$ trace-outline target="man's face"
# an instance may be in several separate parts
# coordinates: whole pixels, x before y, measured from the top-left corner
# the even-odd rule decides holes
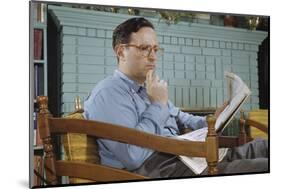
[[[124,66],[126,71],[125,75],[126,74],[133,79],[139,82],[144,82],[146,78],[146,74],[149,70],[154,69],[152,70],[156,69],[156,65],[157,55],[156,55],[154,50],[151,50],[149,56],[144,56],[141,49],[147,47],[158,47],[158,45],[156,33],[152,28],[148,27],[142,27],[138,32],[134,33],[131,34],[131,39],[129,44],[133,44],[142,48],[138,48],[134,46],[128,46],[124,47]]]

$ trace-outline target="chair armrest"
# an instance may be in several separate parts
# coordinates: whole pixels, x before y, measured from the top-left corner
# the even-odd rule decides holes
[[[247,126],[251,126],[256,128],[268,134],[268,128],[266,124],[264,124],[252,119],[246,119],[246,124]]]
[[[53,118],[49,118],[50,128],[51,133],[65,133],[69,132],[76,133],[81,133],[100,138],[104,138],[130,144],[136,145],[147,148],[162,152],[169,153],[176,155],[185,155],[190,156],[205,157],[206,151],[206,146],[205,142],[196,142],[185,140],[169,137],[164,137],[159,135],[151,134],[146,132],[140,131],[122,126],[102,122],[86,120],[70,119]],[[188,145],[191,148],[187,148]]]

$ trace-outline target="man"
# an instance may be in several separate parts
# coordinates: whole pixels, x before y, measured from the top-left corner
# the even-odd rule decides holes
[[[85,111],[84,116],[87,119],[112,123],[147,132],[165,136],[170,136],[179,135],[182,128],[186,128],[194,130],[207,126],[205,117],[194,116],[187,113],[183,113],[168,100],[168,95],[167,82],[159,78],[155,73],[157,58],[163,50],[159,46],[154,26],[147,20],[143,18],[132,18],[117,26],[113,33],[113,40],[112,44],[118,60],[118,67],[113,76],[108,77],[97,84],[84,104]],[[132,171],[147,176],[154,178],[190,176],[195,174],[180,161],[177,156],[153,151],[149,149],[136,146],[103,139],[99,139],[98,142],[100,155],[102,164]],[[229,151],[222,162],[218,166],[220,173],[251,172],[267,171],[267,142],[259,140]],[[216,117],[223,110],[224,106],[216,111]]]

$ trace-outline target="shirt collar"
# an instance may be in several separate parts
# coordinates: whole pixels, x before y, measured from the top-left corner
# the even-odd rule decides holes
[[[140,85],[136,82],[127,77],[125,74],[120,71],[121,70],[116,69],[114,73],[114,77],[117,77],[121,79],[127,83],[131,89],[132,90],[135,92],[137,92],[142,88],[144,87],[145,89],[145,85],[143,86]]]

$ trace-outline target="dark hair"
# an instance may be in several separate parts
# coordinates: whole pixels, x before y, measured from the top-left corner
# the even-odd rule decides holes
[[[144,18],[142,17],[136,17],[129,19],[117,26],[113,32],[113,39],[112,44],[113,50],[117,44],[125,44],[130,42],[130,39],[131,33],[136,32],[143,27],[149,27],[153,29],[155,29],[154,28],[153,24]]]

